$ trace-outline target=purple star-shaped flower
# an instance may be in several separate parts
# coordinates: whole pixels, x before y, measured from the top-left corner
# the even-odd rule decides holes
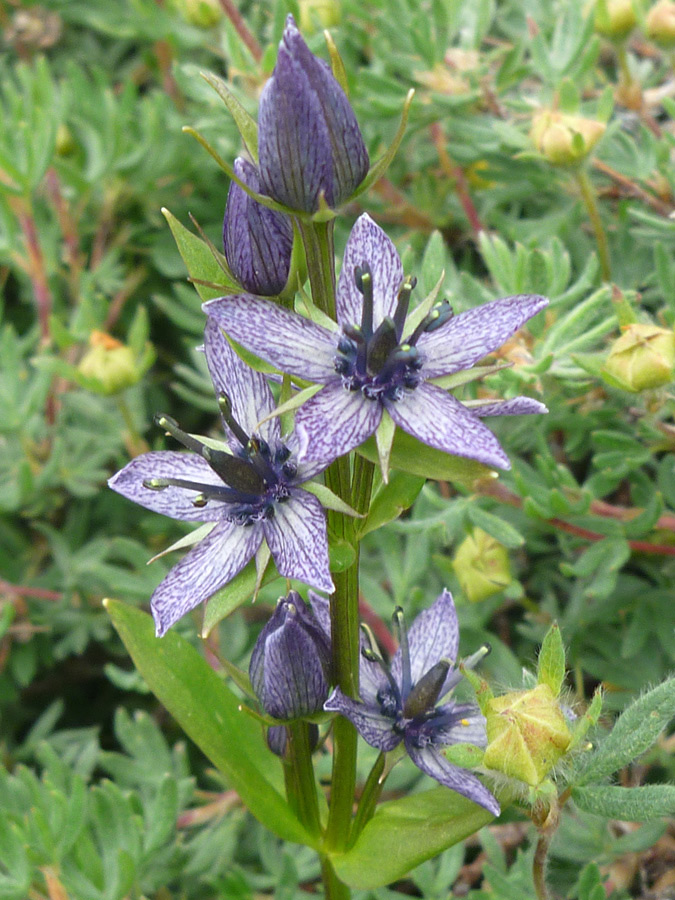
[[[484,747],[486,743],[485,720],[475,705],[450,701],[436,705],[462,678],[453,665],[457,658],[459,633],[456,611],[450,591],[444,590],[431,607],[418,615],[407,632],[400,608],[395,614],[400,640],[399,646],[388,667],[372,648],[363,648],[360,670],[360,702],[348,697],[337,687],[324,705],[324,709],[340,713],[351,721],[366,742],[384,752],[391,751],[403,741],[408,754],[417,767],[444,785],[482,806],[496,816],[500,813],[499,803],[475,775],[450,763],[438,748],[458,743],[469,743]]]
[[[109,487],[149,509],[180,520],[213,523],[212,529],[169,573],[154,592],[150,603],[159,637],[183,615],[229,582],[256,553],[265,539],[280,574],[331,593],[334,588],[329,569],[325,514],[317,498],[297,486],[322,471],[324,464],[299,461],[297,436],[293,434],[282,440],[279,417],[260,422],[275,409],[271,391],[263,375],[249,368],[228,345],[218,325],[211,319],[205,329],[204,350],[221,411],[228,449],[217,449],[184,432],[167,416],[157,417],[157,423],[193,452],[151,452],[135,458],[109,481]]]
[[[367,214],[356,221],[346,246],[336,297],[338,323],[331,329],[271,303],[245,294],[208,301],[203,308],[237,342],[286,373],[326,385],[297,411],[295,425],[301,444],[301,458],[326,464],[358,446],[377,430],[385,411],[399,427],[436,449],[504,469],[510,468],[509,460],[492,432],[480,421],[484,416],[547,412],[544,405],[526,396],[469,409],[433,381],[469,368],[505,342],[519,327],[549,302],[538,295],[518,295],[493,301],[455,316],[445,300],[420,319],[414,310],[408,319],[408,305],[414,282],[404,278],[401,262],[393,243]]]

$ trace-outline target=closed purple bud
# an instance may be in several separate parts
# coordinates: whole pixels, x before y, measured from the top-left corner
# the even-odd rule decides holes
[[[328,638],[312,612],[296,592],[291,591],[288,596],[280,599],[273,615],[261,632],[252,653],[249,670],[252,686],[266,713],[276,719],[287,720],[310,715],[321,711],[329,692],[330,651]]]
[[[282,758],[286,756],[289,738],[287,726],[282,725],[270,726],[267,731],[267,743],[270,750],[276,755]],[[309,722],[308,726],[309,746],[310,752],[313,752],[317,747],[319,739],[319,730],[317,725]]]
[[[293,231],[290,219],[284,214],[267,208],[257,203],[236,183],[232,182],[228,195],[223,226],[223,242],[226,259],[233,274],[246,291],[261,296],[279,295],[287,283],[290,267],[293,238]],[[234,164],[234,171],[243,182],[256,192],[260,192],[260,176],[255,166],[243,158],[237,158]]]
[[[311,53],[295,24],[293,17],[289,15],[279,49],[277,61],[273,74],[262,92],[259,109],[259,159],[262,190],[278,201],[296,210],[314,214],[319,208],[319,199],[322,192],[330,208],[337,208],[351,196],[366,176],[369,165],[369,157],[353,111],[346,96],[327,63]]]

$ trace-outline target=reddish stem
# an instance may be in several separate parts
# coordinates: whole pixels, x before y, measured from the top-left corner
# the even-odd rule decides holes
[[[393,637],[377,614],[373,610],[364,598],[360,595],[359,600],[359,614],[364,623],[371,629],[379,645],[387,654],[390,658],[396,651],[397,645]]]
[[[43,255],[39,240],[34,218],[28,204],[23,201],[17,201],[14,206],[23,235],[28,255],[28,273],[34,292],[40,328],[42,343],[47,345],[50,341],[49,320],[52,308],[52,298],[48,283]]]
[[[63,598],[63,594],[59,592],[46,589],[15,585],[0,578],[0,592],[16,596],[57,601]]]
[[[430,125],[431,136],[437,151],[442,169],[455,183],[455,187],[458,198],[474,234],[475,239],[480,232],[485,230],[472,199],[466,177],[462,168],[451,159],[446,148],[446,139],[439,122],[435,122]]]
[[[249,30],[238,10],[235,6],[232,0],[220,0],[220,3],[225,13],[239,36],[250,52],[255,61],[259,63],[261,61],[263,53],[261,48],[253,35]]]

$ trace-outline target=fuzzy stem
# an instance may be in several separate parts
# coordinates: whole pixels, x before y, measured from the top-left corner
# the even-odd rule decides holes
[[[575,174],[576,180],[581,192],[595,237],[602,274],[604,281],[611,282],[611,271],[609,249],[606,235],[602,223],[593,186],[585,168],[580,168]]]
[[[554,832],[553,830],[540,831],[533,862],[533,878],[537,900],[551,900],[551,896],[545,879],[547,855]]]

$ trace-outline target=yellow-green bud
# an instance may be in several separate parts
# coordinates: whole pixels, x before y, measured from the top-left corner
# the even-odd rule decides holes
[[[485,711],[488,743],[483,760],[483,765],[534,787],[539,785],[570,746],[571,735],[567,722],[557,699],[547,684],[540,684],[531,690],[512,692],[489,700]]]
[[[531,139],[538,152],[553,165],[572,166],[577,164],[587,157],[605,132],[607,126],[600,121],[563,113],[553,110],[542,110],[534,116],[530,135]]]
[[[599,33],[611,40],[623,40],[628,36],[635,26],[637,21],[632,0],[597,0],[595,8],[594,20],[595,30]]]
[[[675,47],[675,2],[671,0],[659,0],[649,11],[646,18],[646,32],[648,37],[664,49],[671,49]]]
[[[341,19],[341,9],[339,0],[299,0],[300,19],[299,17],[300,30],[309,34],[315,33],[320,28],[325,29],[337,26]]]
[[[113,395],[137,383],[142,375],[132,350],[107,334],[95,330],[90,337],[90,348],[81,361],[78,368],[82,374],[99,382],[101,393],[105,395]]]
[[[479,602],[504,589],[510,583],[511,577],[509,556],[505,547],[480,528],[476,528],[458,547],[453,560],[453,566],[465,597],[472,602]]]
[[[58,156],[67,156],[71,154],[77,149],[77,145],[75,141],[72,133],[66,124],[60,123],[57,129],[55,145],[55,151]]]
[[[207,29],[212,27],[218,23],[223,15],[223,11],[218,0],[174,0],[174,4],[177,10],[182,16],[186,22],[197,27]]]
[[[610,382],[628,391],[635,392],[660,387],[672,381],[675,358],[675,335],[673,331],[648,324],[635,323],[624,326],[622,335],[614,342],[602,371]]]

